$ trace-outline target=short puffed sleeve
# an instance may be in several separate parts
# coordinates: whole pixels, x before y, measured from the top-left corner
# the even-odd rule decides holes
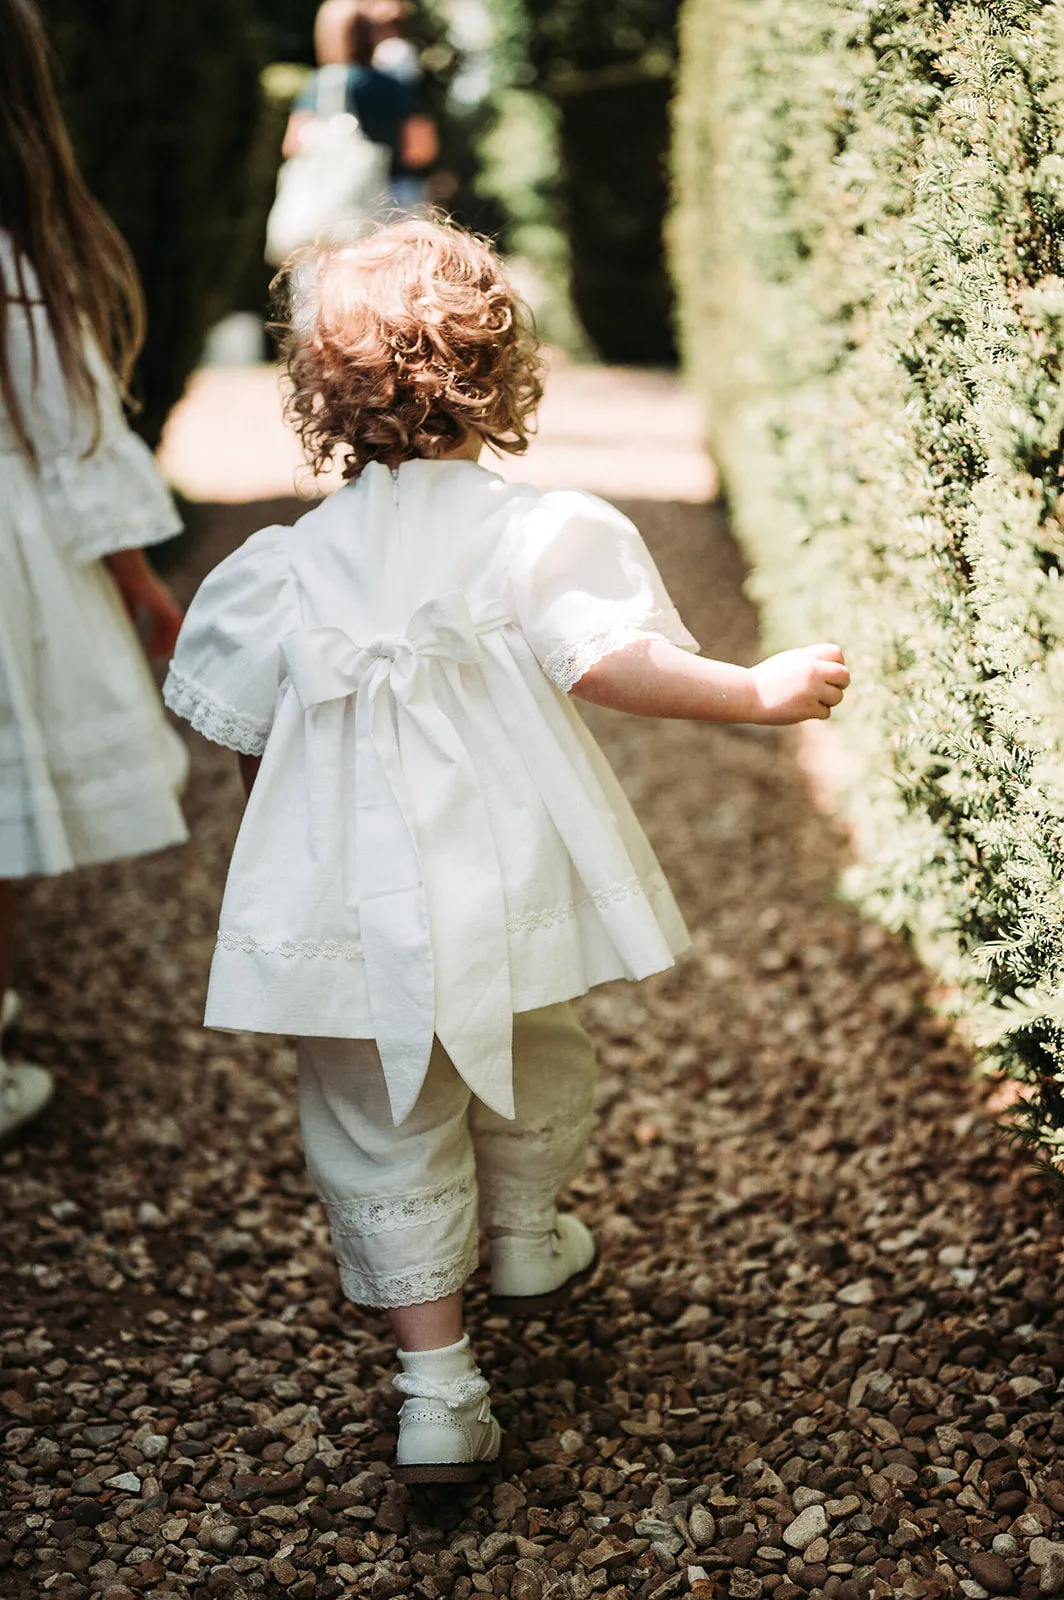
[[[509,571],[509,596],[517,621],[547,676],[566,694],[598,660],[641,639],[659,639],[695,652],[700,647],[681,621],[654,562],[635,526],[612,506],[593,495],[576,491],[558,491],[545,494],[521,525]]]
[[[262,755],[268,739],[283,671],[281,656],[282,641],[300,625],[298,597],[287,559],[285,537],[291,529],[273,526],[254,535],[215,568],[204,581],[187,611],[163,691],[165,703],[209,740],[246,755]]]

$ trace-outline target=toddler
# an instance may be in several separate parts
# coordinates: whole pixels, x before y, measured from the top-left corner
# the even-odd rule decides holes
[[[595,1241],[578,1217],[557,1211],[558,1193],[584,1161],[592,1099],[594,1053],[568,1002],[596,983],[662,971],[689,942],[677,907],[635,816],[568,696],[652,716],[775,723],[828,716],[849,681],[840,650],[830,645],[784,652],[751,669],[700,659],[634,526],[590,494],[510,484],[476,463],[482,448],[523,452],[541,391],[536,335],[498,260],[487,243],[437,221],[404,221],[302,260],[287,347],[292,413],[315,469],[339,457],[347,484],[293,527],[258,532],[206,580],[187,615],[165,690],[167,703],[208,737],[241,753],[249,799],[228,878],[209,990],[208,1025],[297,1035],[300,1116],[310,1177],[328,1212],[344,1293],[357,1304],[385,1308],[399,1343],[401,1410],[395,1474],[406,1482],[469,1482],[499,1455],[500,1433],[463,1327],[462,1286],[478,1264],[478,1216],[489,1240],[492,1305],[507,1314],[554,1308],[595,1265]]]

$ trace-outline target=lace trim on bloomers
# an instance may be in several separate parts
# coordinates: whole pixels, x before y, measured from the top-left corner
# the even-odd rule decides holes
[[[270,725],[216,701],[171,666],[163,690],[163,698],[166,705],[204,737],[211,741],[248,756],[261,756],[266,747]]]
[[[543,672],[565,693],[569,693],[580,678],[603,658],[629,645],[651,637],[657,637],[690,649],[690,640],[674,612],[660,609],[612,628],[589,633],[569,640],[548,655],[542,663]]]
[[[665,889],[666,881],[661,872],[649,874],[646,881],[634,876],[593,892],[581,894],[573,901],[528,912],[511,914],[506,920],[507,931],[512,934],[534,932],[574,920],[580,909],[593,905],[601,911],[641,893],[652,895]],[[269,941],[247,933],[224,930],[217,935],[217,944],[220,949],[254,955],[278,956],[284,959],[297,958],[360,961],[364,958],[363,947],[359,941],[319,940],[312,939]]]
[[[333,1233],[363,1237],[423,1226],[462,1209],[473,1202],[475,1183],[473,1175],[465,1175],[440,1188],[401,1195],[325,1203]]]
[[[403,1273],[385,1274],[369,1273],[341,1262],[339,1266],[341,1287],[345,1297],[357,1305],[381,1309],[419,1304],[444,1298],[462,1287],[479,1265],[475,1239],[469,1247],[443,1264],[411,1268]]]

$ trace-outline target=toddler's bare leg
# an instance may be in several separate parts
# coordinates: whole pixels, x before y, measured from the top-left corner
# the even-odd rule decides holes
[[[435,1350],[456,1343],[463,1335],[463,1300],[461,1290],[440,1299],[415,1305],[388,1309],[388,1320],[400,1347],[407,1351]]]

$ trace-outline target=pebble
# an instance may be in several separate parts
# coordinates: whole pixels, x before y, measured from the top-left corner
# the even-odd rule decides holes
[[[135,1474],[131,1472],[126,1472],[104,1480],[105,1486],[132,1494],[139,1494],[141,1489],[141,1479]]]
[[[88,1445],[95,1448],[112,1443],[120,1439],[125,1430],[121,1425],[107,1424],[86,1426],[83,1431],[83,1436]]]
[[[1003,1556],[992,1551],[977,1551],[971,1557],[968,1564],[971,1575],[979,1583],[992,1595],[1006,1595],[1011,1594],[1015,1585],[1015,1574]]]
[[[865,1306],[873,1303],[876,1298],[876,1290],[870,1279],[862,1279],[844,1286],[837,1291],[836,1298],[839,1303],[848,1306]]]
[[[786,1544],[797,1551],[803,1551],[816,1539],[827,1531],[828,1525],[827,1517],[822,1504],[814,1503],[805,1507],[783,1531],[783,1538]]]
[[[1064,1543],[1051,1540],[1040,1534],[1031,1539],[1028,1551],[1031,1562],[1040,1567],[1054,1553],[1064,1554]],[[1012,1545],[1018,1549],[1017,1541],[1010,1534],[998,1537],[1009,1538]],[[1015,1553],[1011,1551],[1002,1553]]]
[[[291,1527],[297,1525],[300,1520],[300,1514],[294,1507],[283,1505],[272,1505],[264,1508],[258,1512],[259,1519],[280,1527]]]
[[[1049,1596],[1059,1595],[1064,1589],[1064,1554],[1054,1551],[1045,1558],[1040,1567],[1039,1590],[1041,1594]]]
[[[693,1541],[697,1547],[702,1548],[712,1545],[717,1538],[717,1524],[711,1513],[702,1505],[695,1505],[688,1516],[688,1525]]]
[[[733,1600],[760,1600],[763,1592],[763,1583],[761,1578],[748,1569],[737,1568],[732,1571],[729,1584],[729,1593]]]

